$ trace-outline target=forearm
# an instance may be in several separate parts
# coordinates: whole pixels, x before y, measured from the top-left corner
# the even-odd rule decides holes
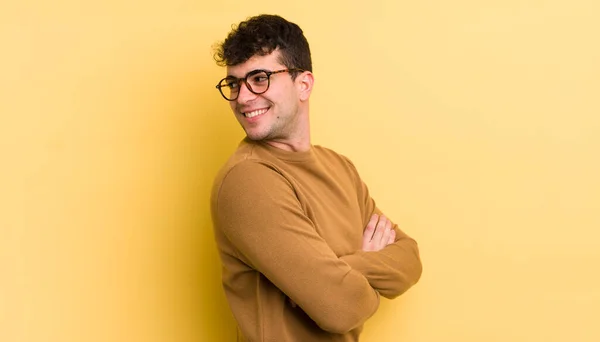
[[[305,286],[301,289],[287,290],[282,291],[287,295],[323,330],[338,334],[344,334],[364,324],[378,309],[380,293],[372,288],[364,276],[355,270],[350,270],[346,277],[329,276],[321,274],[322,279],[328,276],[334,283],[325,280],[323,286]],[[320,294],[307,297],[306,291],[316,291]],[[326,286],[326,282],[334,286]]]
[[[360,250],[340,258],[357,271],[367,278],[371,286],[386,298],[394,298],[405,292],[419,280],[422,270],[418,247],[416,241],[403,232],[394,223],[393,227],[396,233],[395,242],[378,251],[374,252],[365,252]],[[361,206],[361,213],[363,217],[363,226],[368,223],[373,214],[380,216],[384,214],[377,207],[370,195],[367,186],[360,178],[354,164],[347,159],[348,165],[354,169],[356,185],[358,192],[358,199]]]
[[[349,255],[343,256],[340,259],[344,261],[354,270],[358,271],[368,280],[370,285],[382,295],[387,298],[394,298],[405,292],[419,280],[422,272],[422,266],[416,241],[408,236],[395,225],[396,237],[395,242],[376,252],[365,252],[361,250]]]

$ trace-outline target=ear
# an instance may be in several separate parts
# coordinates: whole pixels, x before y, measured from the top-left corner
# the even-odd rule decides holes
[[[301,101],[307,101],[311,94],[313,88],[314,82],[314,77],[311,71],[305,71],[298,75],[296,79],[297,88],[299,92],[299,97]]]

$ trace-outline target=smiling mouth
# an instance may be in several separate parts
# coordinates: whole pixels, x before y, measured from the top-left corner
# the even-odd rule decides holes
[[[241,113],[247,118],[252,118],[265,113],[268,111],[268,108],[263,108],[265,109],[260,109],[249,112]]]

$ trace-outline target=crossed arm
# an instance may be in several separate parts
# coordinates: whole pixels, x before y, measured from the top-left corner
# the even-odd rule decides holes
[[[358,271],[369,280],[370,285],[384,297],[392,299],[404,293],[418,281],[422,272],[422,267],[416,242],[408,236],[377,210],[377,213],[372,215],[363,235],[362,249],[340,258],[351,266],[353,270]]]
[[[214,222],[235,248],[238,258],[262,274],[293,301],[298,304],[311,319],[324,330],[335,333],[345,333],[363,324],[377,310],[379,303],[379,293],[373,289],[366,278],[359,272],[337,257],[326,242],[318,233],[298,201],[293,188],[274,168],[256,161],[244,161],[233,167],[226,176],[216,194],[212,206]]]
[[[387,220],[381,217],[372,204],[374,216],[368,221],[363,240],[363,250],[338,258],[321,236],[317,234],[314,225],[306,216],[296,197],[293,187],[273,167],[257,162],[242,162],[230,170],[217,193],[212,215],[219,228],[237,250],[241,259],[266,277],[293,301],[299,305],[323,330],[336,333],[345,333],[363,324],[378,308],[380,294],[391,298],[405,291],[417,280],[420,273],[420,261],[417,268],[418,255],[409,238]]]
[[[362,249],[340,258],[357,271],[367,278],[371,286],[383,296],[392,299],[404,293],[419,280],[422,272],[422,266],[416,241],[399,229],[397,225],[388,220],[376,206],[369,193],[367,186],[361,179],[354,165],[350,160],[345,159],[349,166],[353,169],[355,177],[355,185],[358,190],[358,200],[363,203],[360,208],[364,208],[363,216],[368,222],[364,232]],[[379,244],[367,243],[370,237]]]

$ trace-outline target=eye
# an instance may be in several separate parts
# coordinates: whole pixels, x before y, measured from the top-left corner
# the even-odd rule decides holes
[[[268,78],[266,74],[261,73],[261,74],[256,75],[252,76],[251,81],[253,83],[262,83],[267,82]]]
[[[237,89],[239,86],[239,82],[238,84],[237,80],[226,80],[224,86],[225,86],[231,89]]]

